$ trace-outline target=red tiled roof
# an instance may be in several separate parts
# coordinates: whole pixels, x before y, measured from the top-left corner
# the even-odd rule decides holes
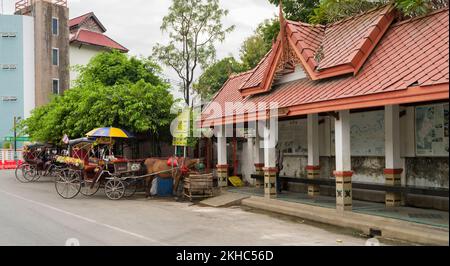
[[[288,46],[292,47],[298,58],[303,63],[303,67],[313,80],[323,79],[350,73],[356,74],[359,70],[391,24],[394,18],[394,9],[390,4],[339,22],[325,26],[302,23],[285,20],[280,12],[281,30],[270,52],[255,69],[255,73],[251,76],[242,89],[243,96],[267,92],[276,76],[277,67],[287,50]]]
[[[128,52],[129,50],[123,46],[113,40],[107,36],[103,34],[87,30],[81,29],[78,32],[72,36],[70,40],[71,43],[76,42],[97,46],[113,49],[115,49],[119,50],[123,52]]]
[[[75,18],[69,20],[69,27],[77,26],[78,25],[84,21],[88,18],[94,13],[91,12],[86,14],[85,14]]]
[[[384,33],[391,23],[394,18],[393,14],[386,16],[394,9],[390,6],[369,11],[361,15],[353,17],[331,25],[327,26],[324,35],[322,43],[324,57],[318,65],[318,70],[321,70],[345,64],[352,64],[356,61],[361,60],[361,58],[357,58],[359,53],[363,54],[367,51],[370,52],[370,48],[378,43],[377,38]]]
[[[69,20],[69,28],[73,28],[77,27],[84,22],[90,18],[93,18],[97,24],[102,30],[104,32],[106,32],[106,28],[104,26],[99,20],[93,12],[90,12],[88,13],[75,18]]]
[[[221,106],[226,102],[256,103],[263,102],[277,102],[280,108],[289,108],[289,115],[296,115],[354,108],[363,108],[395,104],[448,99],[449,85],[449,12],[447,8],[424,17],[417,18],[391,25],[375,49],[370,55],[360,71],[354,76],[343,76],[319,80],[314,80],[307,78],[276,86],[268,93],[243,98],[240,92],[242,82],[253,73],[247,73],[241,76],[232,77],[224,86],[213,101]],[[222,115],[212,114],[209,106],[204,113],[204,119],[208,121],[220,119]],[[241,108],[236,111],[237,115],[253,112],[257,110],[245,110]],[[314,43],[307,44],[312,47]]]

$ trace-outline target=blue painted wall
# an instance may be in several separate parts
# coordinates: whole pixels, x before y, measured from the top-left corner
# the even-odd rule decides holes
[[[20,117],[24,118],[24,84],[23,79],[24,75],[23,66],[23,20],[22,16],[8,15],[0,15],[0,145],[3,145],[4,137],[13,135],[12,129],[14,116]],[[16,69],[12,70],[1,69],[3,64],[12,64],[16,65]],[[18,99],[15,101],[3,101],[1,96],[12,96]],[[15,33],[17,37],[2,37],[2,33]]]

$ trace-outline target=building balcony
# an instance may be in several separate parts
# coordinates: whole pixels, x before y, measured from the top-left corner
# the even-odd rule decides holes
[[[42,1],[51,3],[57,5],[65,7],[67,7],[67,0],[20,0],[15,3],[15,12],[21,11],[21,10],[25,9],[30,6],[35,2]]]

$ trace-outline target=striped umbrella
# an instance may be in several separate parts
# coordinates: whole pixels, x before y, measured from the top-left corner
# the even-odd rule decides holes
[[[93,130],[86,134],[86,136],[91,137],[98,137],[121,138],[133,138],[134,136],[125,130],[117,128],[111,127],[107,127],[105,128],[98,128]]]

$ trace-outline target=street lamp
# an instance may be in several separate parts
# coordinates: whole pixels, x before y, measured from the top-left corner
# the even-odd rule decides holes
[[[17,158],[17,124],[21,119],[21,117],[18,117],[14,116],[14,128],[13,126],[14,134],[14,160],[17,166],[18,161]]]

